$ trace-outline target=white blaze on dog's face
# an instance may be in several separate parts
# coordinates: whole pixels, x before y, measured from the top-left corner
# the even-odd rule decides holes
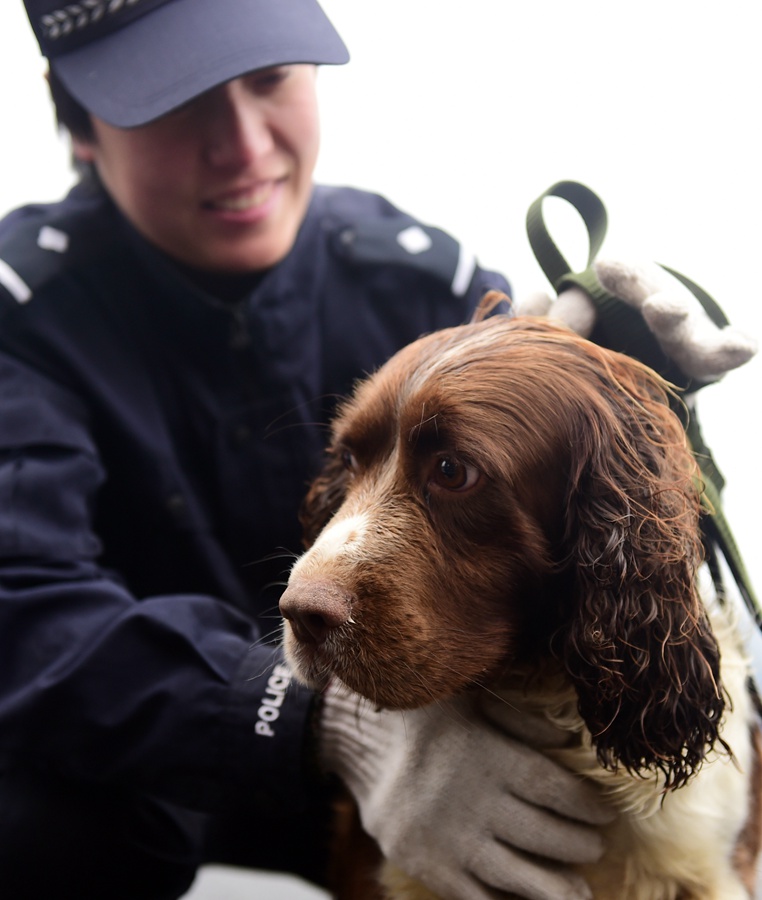
[[[344,464],[340,477],[346,481],[343,502],[308,551],[295,565],[280,605],[285,619],[285,649],[298,677],[318,689],[334,676],[381,706],[415,707],[490,677],[516,648],[516,636],[527,634],[529,622],[542,606],[537,573],[550,570],[548,531],[561,475],[543,470],[548,453],[522,440],[531,415],[520,397],[510,399],[510,381],[520,376],[520,360],[511,375],[491,362],[503,355],[502,324],[490,322],[437,333],[404,349],[358,389],[334,423],[333,460]],[[540,480],[548,491],[528,491],[527,486]]]

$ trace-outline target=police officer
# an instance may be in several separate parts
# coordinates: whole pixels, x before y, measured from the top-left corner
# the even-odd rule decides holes
[[[536,898],[587,896],[587,888],[561,864],[597,858],[602,848],[596,825],[607,820],[593,794],[521,740],[525,727],[464,704],[462,720],[449,722],[436,708],[419,721],[365,707],[357,697],[328,695],[322,702],[292,683],[278,647],[277,590],[301,544],[296,511],[308,481],[318,470],[331,405],[359,378],[423,332],[463,322],[487,288],[509,289],[502,276],[482,270],[449,235],[423,225],[375,194],[312,185],[318,142],[315,67],[347,62],[347,49],[314,0],[25,0],[31,24],[50,66],[50,84],[60,121],[69,131],[82,179],[62,202],[16,210],[0,226],[0,886],[12,900],[179,898],[200,865],[210,861],[292,872],[324,885],[333,772],[353,786],[365,824],[395,861],[445,897],[478,900],[510,894]],[[555,735],[532,733],[537,744],[552,742]]]

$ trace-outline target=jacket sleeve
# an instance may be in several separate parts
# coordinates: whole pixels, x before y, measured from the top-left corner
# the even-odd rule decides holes
[[[250,796],[253,803],[298,803],[304,789],[302,751],[311,702],[310,694],[293,684],[277,649],[260,643],[255,624],[218,598],[193,594],[134,598],[116,574],[98,567],[99,541],[92,528],[93,514],[105,476],[82,403],[73,395],[12,358],[0,357],[0,718],[0,767],[16,757],[88,781],[118,780],[194,808],[209,809]]]

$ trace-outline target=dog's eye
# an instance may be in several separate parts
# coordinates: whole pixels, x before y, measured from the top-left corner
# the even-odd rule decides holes
[[[357,461],[353,453],[346,448],[341,451],[341,460],[344,467],[348,472],[352,473],[357,470]]]
[[[433,486],[450,491],[466,491],[476,484],[480,476],[479,470],[453,457],[444,456],[437,459],[430,477],[429,482]]]

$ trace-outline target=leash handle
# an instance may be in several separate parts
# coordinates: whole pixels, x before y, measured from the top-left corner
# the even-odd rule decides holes
[[[562,181],[553,185],[532,203],[528,210],[526,224],[529,241],[536,258],[547,278],[557,291],[565,278],[572,273],[571,267],[550,236],[543,214],[543,203],[547,197],[556,197],[567,201],[575,208],[582,218],[588,233],[589,245],[587,268],[592,266],[605,239],[608,224],[606,209],[599,197],[587,187],[579,183],[571,181]]]

